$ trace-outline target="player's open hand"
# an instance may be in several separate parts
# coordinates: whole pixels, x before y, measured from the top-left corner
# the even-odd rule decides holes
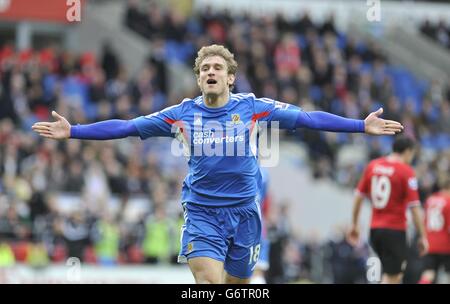
[[[52,116],[57,120],[54,122],[38,122],[33,125],[32,128],[35,131],[41,136],[48,138],[57,139],[64,139],[70,137],[70,132],[71,126],[65,118],[54,111],[52,111]]]
[[[403,126],[398,122],[391,120],[385,120],[379,117],[383,112],[383,108],[377,109],[377,111],[370,113],[364,121],[365,123],[365,133],[372,135],[395,135],[403,130]]]

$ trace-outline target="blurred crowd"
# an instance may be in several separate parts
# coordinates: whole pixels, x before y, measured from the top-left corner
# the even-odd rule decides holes
[[[17,52],[8,44],[3,45],[0,52],[1,100],[0,107],[0,242],[7,242],[0,249],[0,265],[17,262],[27,262],[39,266],[51,262],[64,262],[67,257],[79,257],[83,262],[114,264],[118,263],[175,262],[179,247],[178,241],[182,219],[178,198],[186,168],[185,159],[164,157],[172,142],[156,139],[144,142],[134,139],[113,142],[61,141],[44,140],[29,131],[35,121],[51,120],[49,113],[53,108],[72,122],[83,123],[106,119],[127,119],[159,110],[167,104],[165,93],[165,78],[158,77],[165,69],[164,63],[150,57],[136,78],[129,78],[119,59],[106,41],[101,58],[97,58],[91,53],[75,54],[51,44],[46,48]]]
[[[152,52],[137,75],[130,75],[115,51],[107,41],[99,58],[91,53],[75,54],[56,45],[18,52],[10,44],[2,44],[0,53],[0,265],[22,261],[38,266],[52,262],[61,262],[71,255],[86,262],[107,264],[173,262],[178,250],[179,228],[182,223],[181,208],[177,201],[186,167],[183,159],[167,154],[171,140],[151,139],[144,142],[136,139],[96,142],[72,140],[58,142],[38,138],[30,129],[33,122],[52,119],[48,114],[54,109],[73,123],[84,123],[113,118],[128,119],[154,112],[181,101],[171,91],[171,82],[167,74],[168,65],[181,64],[192,67],[197,51],[201,46],[213,43],[225,44],[235,54],[239,68],[234,92],[249,92],[297,105],[306,110],[322,110],[353,118],[363,118],[381,106],[385,109],[384,118],[398,120],[405,126],[405,132],[420,143],[420,152],[415,163],[422,199],[436,189],[438,180],[450,171],[450,92],[440,80],[433,79],[429,83],[418,80],[406,70],[392,64],[374,41],[359,41],[337,30],[332,14],[322,23],[313,22],[307,13],[300,13],[296,19],[286,19],[283,15],[258,17],[244,13],[232,16],[228,11],[214,12],[208,8],[200,14],[186,16],[176,10],[151,3],[143,8],[138,1],[129,1],[124,13],[124,25],[150,41]],[[350,247],[341,233],[327,244],[318,244],[314,241],[294,241],[285,228],[279,226],[284,222],[281,215],[269,223],[269,234],[274,247],[271,256],[273,266],[269,272],[274,283],[304,279],[317,282],[327,271],[333,279],[346,274],[339,265],[353,265],[356,283],[365,281],[361,274],[368,249]],[[306,144],[314,177],[331,179],[346,187],[354,187],[366,161],[389,152],[390,137],[372,138],[349,134],[334,134],[303,130],[283,134],[284,139]],[[337,156],[341,147],[351,144],[364,144],[369,152],[363,162],[341,165]],[[195,87],[184,97],[199,95]],[[143,198],[144,208],[138,208],[137,198]],[[113,196],[117,202],[111,206]]]
[[[425,35],[434,40],[445,48],[450,49],[450,25],[443,19],[438,22],[434,23],[429,20],[425,20],[420,27],[420,31]]]

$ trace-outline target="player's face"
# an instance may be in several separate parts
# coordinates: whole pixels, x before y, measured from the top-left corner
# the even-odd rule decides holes
[[[208,95],[214,95],[219,96],[224,94],[228,95],[229,91],[229,85],[234,82],[234,75],[228,74],[228,68],[225,59],[220,56],[212,56],[204,59],[200,65],[200,71],[199,76],[197,80],[199,87],[203,94]]]

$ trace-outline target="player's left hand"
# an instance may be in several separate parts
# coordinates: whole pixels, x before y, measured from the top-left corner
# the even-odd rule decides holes
[[[379,117],[383,112],[383,108],[381,108],[376,111],[369,114],[364,121],[365,123],[365,133],[372,135],[395,135],[403,130],[403,126],[398,122],[391,120],[385,120]]]
[[[418,240],[418,244],[419,254],[420,256],[424,256],[428,251],[429,245],[427,239],[423,237],[420,237]]]

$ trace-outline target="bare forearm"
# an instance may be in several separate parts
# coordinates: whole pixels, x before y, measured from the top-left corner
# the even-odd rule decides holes
[[[353,226],[357,226],[358,224],[359,216],[363,200],[363,198],[360,194],[356,194],[353,205],[352,216],[352,224]]]
[[[413,206],[411,210],[413,222],[418,233],[420,237],[425,237],[425,230],[423,216],[422,208],[419,206],[415,206],[414,208]]]

